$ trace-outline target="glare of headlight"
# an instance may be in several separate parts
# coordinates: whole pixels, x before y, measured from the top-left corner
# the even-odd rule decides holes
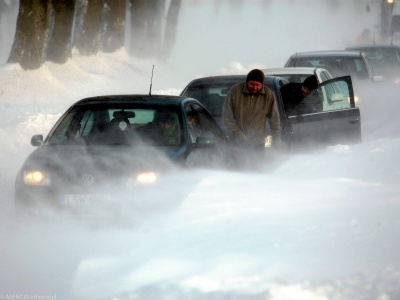
[[[357,106],[359,101],[359,97],[358,96],[354,96],[354,101],[356,106]]]
[[[158,177],[158,175],[154,172],[144,172],[137,175],[136,179],[139,184],[151,184],[156,182]]]
[[[388,0],[386,1],[390,4],[394,2],[394,0]]]
[[[25,184],[30,185],[49,186],[51,182],[50,181],[50,176],[47,174],[41,171],[35,170],[31,171],[24,171],[24,175],[23,180]]]

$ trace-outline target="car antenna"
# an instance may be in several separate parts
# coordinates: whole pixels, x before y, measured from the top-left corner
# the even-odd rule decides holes
[[[153,64],[152,70],[151,81],[150,85],[149,96],[151,96],[152,83],[153,77],[154,66]]]

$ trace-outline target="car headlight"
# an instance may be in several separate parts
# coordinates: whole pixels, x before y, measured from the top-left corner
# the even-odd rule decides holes
[[[143,172],[138,174],[136,178],[136,182],[140,184],[152,184],[156,182],[159,176],[157,173],[153,172],[149,171],[151,172]]]
[[[359,96],[355,95],[354,98],[355,106],[358,106],[359,102]]]
[[[24,171],[23,178],[23,182],[28,185],[46,186],[50,186],[51,185],[50,174],[47,173],[42,171],[36,170],[32,170],[28,171]]]

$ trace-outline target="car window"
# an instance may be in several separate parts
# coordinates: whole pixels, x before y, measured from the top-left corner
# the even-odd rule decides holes
[[[373,49],[363,50],[369,60],[374,68],[379,74],[384,73],[382,74],[386,73],[386,70],[391,68],[395,68],[400,66],[400,58],[398,52],[393,48],[375,48],[377,49]]]
[[[320,73],[321,81],[323,82],[329,79],[330,79],[330,78],[325,71],[323,71]]]
[[[282,78],[289,82],[303,83],[302,82],[308,77],[312,75],[310,74],[277,74],[275,75],[269,75],[272,76],[277,76]]]
[[[206,109],[196,104],[192,104],[187,106],[186,110],[186,114],[189,134],[191,142],[194,143],[198,137],[206,137],[219,138],[223,135],[217,124],[212,118]]]
[[[222,114],[222,110],[223,104],[231,86],[236,83],[223,83],[211,84],[213,83],[205,85],[195,85],[189,86],[187,90],[183,94],[183,96],[194,98],[200,102],[206,107],[213,117],[220,117]]]
[[[202,132],[203,136],[206,137],[219,138],[221,134],[221,133],[216,123],[210,116],[204,108],[200,106],[195,104],[193,106],[198,115],[198,119]]]
[[[127,117],[131,125],[135,125],[137,124],[139,125],[146,124],[153,121],[154,115],[156,111],[155,109],[124,109],[125,112],[130,113]],[[119,107],[118,109],[110,109],[108,110],[109,118],[112,119],[115,112],[120,111]]]
[[[96,144],[126,144],[139,143],[146,139],[152,139],[153,144],[158,145],[176,145],[180,144],[181,136],[181,126],[177,112],[172,110],[152,108],[138,108],[140,109],[114,107],[101,110],[83,107],[72,110],[61,121],[49,138],[49,144],[77,144],[81,143]]]
[[[362,59],[354,59],[355,69],[355,75],[362,79],[365,79],[369,77],[368,74],[368,72],[365,61]],[[353,75],[351,72],[350,75]],[[343,75],[347,75],[349,74],[345,74]]]
[[[364,61],[362,58],[352,57],[319,57],[317,58],[297,58],[296,62],[296,66],[301,67],[305,67],[311,65],[318,68],[323,68],[327,70],[331,73],[333,77],[337,77],[350,75],[358,79],[364,79],[369,78],[368,70]]]
[[[324,61],[319,58],[296,58],[295,62],[295,66],[298,67],[313,67],[320,68],[325,66],[325,65]]]
[[[192,105],[188,105],[186,108],[186,121],[188,126],[188,130],[190,141],[191,143],[195,143],[197,138],[203,136],[203,131],[201,126],[199,120],[198,112],[194,109],[193,109]]]
[[[323,112],[345,109],[354,108],[354,100],[351,93],[352,91],[349,81],[344,78],[340,79],[330,80],[319,85],[318,89],[314,90],[311,94],[306,97],[305,98],[296,109],[296,115],[307,113],[318,112],[324,111]]]
[[[282,78],[288,81],[289,82],[298,82],[298,78],[297,80],[296,76],[287,74],[272,74],[267,76],[277,76]]]

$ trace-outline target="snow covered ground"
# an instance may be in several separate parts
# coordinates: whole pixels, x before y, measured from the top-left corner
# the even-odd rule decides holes
[[[3,65],[0,69],[0,146],[0,185],[2,193],[0,205],[0,299],[215,299],[324,300],[366,299],[387,300],[400,298],[400,166],[398,157],[400,150],[399,87],[383,83],[377,85],[360,99],[363,129],[363,143],[358,145],[335,145],[310,153],[279,157],[273,168],[266,165],[258,173],[242,173],[201,170],[183,175],[178,184],[191,184],[196,181],[196,186],[178,207],[167,211],[157,211],[141,218],[133,227],[119,227],[111,223],[95,228],[61,219],[50,223],[27,220],[14,221],[13,186],[16,174],[26,156],[34,149],[30,144],[30,136],[39,133],[46,134],[57,119],[72,103],[84,97],[102,94],[148,93],[153,60],[136,60],[122,50],[112,55],[100,54],[94,57],[82,57],[77,54],[65,65],[47,64],[35,71],[23,71],[16,65]],[[197,73],[183,73],[170,62],[164,64],[156,63],[153,93],[177,94]],[[222,63],[212,68],[207,62],[208,74],[246,72],[250,66],[266,66],[259,58],[255,61]]]

